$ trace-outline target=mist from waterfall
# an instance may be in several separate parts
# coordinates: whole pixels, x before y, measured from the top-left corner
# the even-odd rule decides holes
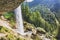
[[[24,33],[24,29],[23,22],[21,9],[21,4],[19,7],[14,10],[16,16],[16,20],[17,26],[16,24],[17,30],[17,32],[23,35]]]

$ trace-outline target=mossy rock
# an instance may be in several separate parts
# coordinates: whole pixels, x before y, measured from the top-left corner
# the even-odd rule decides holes
[[[45,34],[46,32],[43,28],[39,27],[37,27],[37,33],[40,33]]]
[[[31,38],[34,40],[41,40],[41,39],[40,35],[36,34],[34,36],[33,34]]]
[[[2,26],[0,26],[0,33],[6,33],[6,32],[10,33],[12,31]]]
[[[24,0],[0,0],[0,11],[11,11],[18,7]]]
[[[24,22],[24,29],[26,30],[33,31],[31,30],[35,28],[35,26],[34,25],[29,23],[25,21]]]
[[[6,36],[0,37],[0,40],[24,40],[25,38],[17,33],[17,34],[13,32],[13,31],[1,26],[0,27],[0,33],[8,34]]]

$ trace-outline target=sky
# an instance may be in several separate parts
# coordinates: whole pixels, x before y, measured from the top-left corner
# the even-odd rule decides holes
[[[25,0],[25,2],[33,2],[35,0]]]

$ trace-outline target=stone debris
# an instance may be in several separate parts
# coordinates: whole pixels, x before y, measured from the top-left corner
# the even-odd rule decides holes
[[[0,33],[0,37],[3,37],[7,35],[8,34]]]

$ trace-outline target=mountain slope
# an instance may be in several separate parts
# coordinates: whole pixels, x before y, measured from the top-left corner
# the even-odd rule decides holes
[[[34,27],[40,27],[46,30],[46,32],[50,35],[54,35],[54,37],[56,37],[58,33],[59,26],[59,22],[56,17],[54,13],[53,12],[52,13],[50,9],[44,6],[39,5],[34,7],[33,6],[30,10],[29,6],[25,6],[21,9],[25,11],[21,11],[23,12],[23,16],[24,20],[25,20],[30,23],[34,25],[36,26]],[[57,24],[57,22],[58,22],[58,23]]]

